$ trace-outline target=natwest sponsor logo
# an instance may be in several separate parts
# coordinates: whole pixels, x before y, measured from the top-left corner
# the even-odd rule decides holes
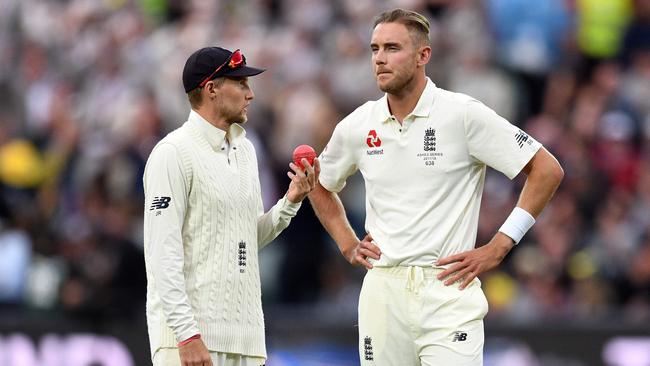
[[[378,136],[376,131],[374,130],[370,130],[367,137],[366,141],[367,145],[371,148],[376,147],[380,147],[381,145],[381,140]]]

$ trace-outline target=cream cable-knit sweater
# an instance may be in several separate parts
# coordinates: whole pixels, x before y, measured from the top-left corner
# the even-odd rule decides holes
[[[254,146],[246,139],[244,129],[235,124],[228,130],[229,149],[225,141],[226,132],[212,126],[193,110],[187,122],[160,141],[150,155],[144,174],[145,199],[144,218],[145,259],[147,270],[147,317],[152,357],[161,347],[176,347],[178,342],[200,332],[208,350],[262,357],[266,357],[264,330],[258,262],[258,250],[276,237],[288,224],[300,206],[283,198],[268,212],[264,215]]]

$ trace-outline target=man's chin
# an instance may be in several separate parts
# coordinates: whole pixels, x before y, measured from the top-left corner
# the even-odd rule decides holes
[[[245,116],[240,116],[231,120],[233,124],[234,123],[243,124],[247,122],[247,116],[243,115]]]
[[[377,84],[379,89],[383,92],[388,93],[393,93],[395,90],[396,89],[393,84],[389,83],[383,83],[383,84],[378,82]]]

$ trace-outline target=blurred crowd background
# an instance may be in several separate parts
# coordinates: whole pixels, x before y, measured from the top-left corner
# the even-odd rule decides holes
[[[144,318],[145,282],[142,235],[143,198],[142,177],[145,161],[156,142],[187,119],[189,105],[180,80],[184,62],[196,48],[213,45],[242,50],[251,65],[265,67],[268,71],[250,80],[256,96],[248,115],[247,132],[257,149],[265,204],[268,208],[285,193],[291,151],[299,144],[311,144],[320,153],[337,122],[366,100],[381,98],[371,71],[369,42],[373,17],[383,10],[399,6],[421,12],[430,19],[433,56],[426,73],[440,87],[474,96],[539,140],[559,159],[567,173],[558,193],[531,231],[498,269],[481,277],[491,308],[488,318],[523,324],[553,321],[607,320],[635,324],[650,322],[650,0],[396,0],[392,1],[250,0],[227,1],[169,0],[0,0],[0,305],[4,312],[57,312],[97,322]],[[265,308],[314,309],[324,317],[354,317],[363,270],[348,266],[306,203],[291,225],[262,255],[263,293]],[[491,170],[485,185],[477,245],[488,241],[514,206],[523,183],[521,176],[513,181]],[[350,219],[360,236],[364,233],[364,182],[355,175],[342,194]]]

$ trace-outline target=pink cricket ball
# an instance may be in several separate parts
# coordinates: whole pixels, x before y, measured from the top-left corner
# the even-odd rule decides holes
[[[306,158],[310,165],[313,165],[314,160],[316,157],[316,152],[311,146],[307,145],[300,145],[294,149],[293,154],[293,161],[298,167],[305,168],[302,166],[301,159]]]

